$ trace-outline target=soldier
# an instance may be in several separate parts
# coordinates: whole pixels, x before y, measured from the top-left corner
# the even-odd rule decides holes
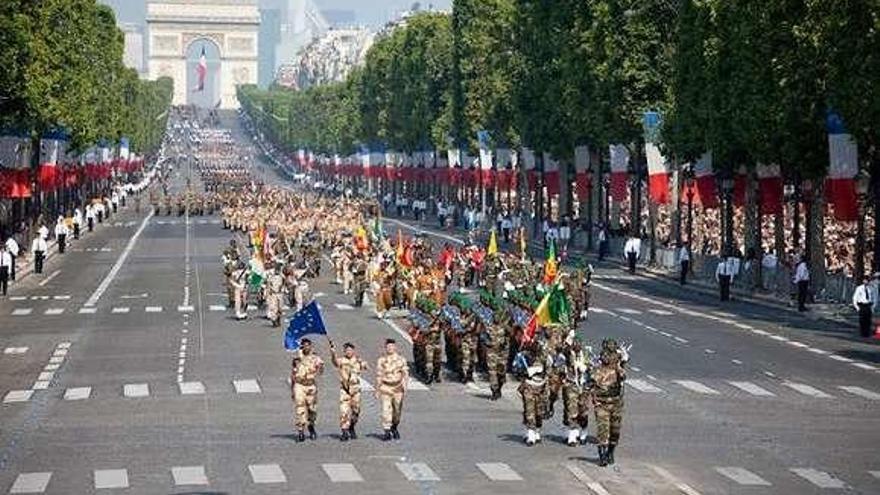
[[[279,327],[281,320],[283,299],[284,283],[284,278],[273,262],[267,262],[266,285],[267,318],[271,321],[273,327]]]
[[[314,425],[317,417],[317,387],[316,378],[323,373],[324,364],[320,357],[313,353],[311,340],[304,338],[299,342],[301,346],[299,360],[294,359],[291,373],[292,395],[295,405],[296,427],[298,431],[298,441],[302,443],[305,439],[305,429],[308,429],[310,439],[314,441],[317,437]]]
[[[340,393],[339,400],[340,414],[341,442],[357,438],[355,427],[358,420],[361,408],[361,374],[368,369],[366,362],[356,355],[355,346],[348,342],[343,345],[343,355],[340,359],[337,355],[335,347],[331,341],[330,346],[333,366],[338,369],[340,381]]]
[[[470,311],[462,320],[462,324],[464,331],[459,335],[458,358],[458,370],[461,383],[465,384],[473,381],[473,371],[476,361],[478,338],[480,327],[486,321],[480,319],[475,313],[479,307],[471,306]]]
[[[435,320],[429,324],[427,328],[423,328],[424,361],[425,381],[426,384],[437,383],[441,383],[441,376],[442,354],[441,341],[442,337],[441,326],[439,322]]]
[[[233,300],[233,306],[235,313],[236,320],[243,320],[247,318],[245,296],[246,298],[246,280],[247,270],[245,265],[242,261],[238,261],[229,279],[229,283],[231,287]]]
[[[551,324],[544,328],[547,336],[546,347],[550,360],[550,365],[547,371],[548,382],[545,391],[545,402],[546,406],[545,419],[551,418],[554,414],[555,404],[561,394],[565,373],[565,357],[563,340],[561,335],[563,331],[568,331],[558,324]]]
[[[523,416],[524,424],[527,429],[525,441],[528,446],[532,446],[541,441],[540,428],[541,430],[545,409],[545,391],[547,384],[547,370],[549,366],[548,360],[537,343],[533,341],[526,345],[521,353],[517,355],[515,367],[521,378],[521,383],[518,390],[521,395],[523,406]]]
[[[406,360],[397,353],[396,343],[394,339],[386,339],[385,344],[385,355],[379,358],[376,367],[376,392],[381,404],[381,425],[384,431],[384,441],[400,438],[398,428],[401,418],[403,403],[408,381],[408,366]]]
[[[499,318],[500,314],[496,311],[496,320],[491,324],[487,326],[485,334],[485,350],[489,384],[492,392],[491,400],[498,400],[501,396],[501,390],[506,380],[507,366],[507,361],[509,353],[509,336],[507,330],[507,322]]]
[[[628,359],[627,351],[618,347],[616,341],[606,339],[603,343],[600,359],[600,364],[591,374],[591,385],[590,389],[595,413],[599,460],[599,466],[614,465],[614,452],[619,439],[624,405],[623,390],[623,383],[626,378],[625,363]]]
[[[563,387],[564,424],[569,427],[567,442],[569,446],[575,446],[579,443],[582,445],[586,444],[589,413],[589,394],[588,383],[590,374],[588,353],[584,352],[580,340],[576,338],[566,347],[565,358],[565,371]]]

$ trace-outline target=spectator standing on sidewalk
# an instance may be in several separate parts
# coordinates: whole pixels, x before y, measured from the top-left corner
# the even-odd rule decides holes
[[[641,239],[636,236],[630,236],[626,242],[624,248],[624,255],[628,265],[629,272],[634,275],[636,268],[636,263],[640,256],[641,246]]]
[[[690,254],[689,247],[688,243],[684,242],[679,247],[680,278],[680,284],[685,286],[687,276],[690,266]]]
[[[870,285],[870,277],[864,276],[861,284],[855,290],[853,294],[852,301],[854,308],[858,311],[859,317],[860,336],[868,338],[872,335],[872,328],[873,312],[876,302],[873,289]]]
[[[608,252],[608,234],[607,229],[603,223],[600,223],[599,225],[597,237],[598,239],[598,260],[602,261]]]
[[[9,276],[13,261],[12,257],[5,247],[0,249],[0,292],[4,297],[7,295]]]
[[[723,302],[729,301],[730,297],[730,287],[733,282],[737,272],[736,260],[733,256],[728,254],[720,260],[716,268],[715,278],[719,285],[720,295],[720,300]]]
[[[36,237],[32,240],[31,251],[34,257],[34,274],[42,274],[43,264],[45,254],[48,248],[48,245],[45,239],[39,232]]]
[[[806,262],[801,255],[799,256],[796,266],[793,281],[797,287],[798,312],[803,312],[807,310],[806,305],[806,301],[808,293],[810,278],[810,273]]]

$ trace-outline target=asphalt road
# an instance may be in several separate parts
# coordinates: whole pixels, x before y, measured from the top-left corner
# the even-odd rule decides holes
[[[465,386],[450,380],[427,387],[414,385],[406,399],[401,441],[390,443],[379,441],[377,400],[367,392],[357,441],[342,444],[337,437],[337,382],[330,365],[319,383],[319,440],[298,444],[292,438],[292,406],[287,383],[290,361],[281,344],[282,330],[274,329],[253,310],[248,321],[236,322],[226,310],[219,257],[230,236],[216,217],[149,217],[128,207],[73,251],[50,262],[42,279],[32,275],[0,304],[0,492],[71,494],[102,493],[267,493],[455,494],[474,493],[747,494],[880,493],[880,380],[878,346],[853,339],[832,325],[741,302],[723,308],[709,297],[659,282],[630,276],[615,268],[601,268],[597,273],[592,312],[583,331],[593,343],[611,335],[634,344],[622,443],[616,468],[597,468],[595,447],[567,448],[559,411],[544,432],[544,443],[530,449],[522,443],[521,409],[514,385],[506,385],[503,401],[489,402],[486,382]],[[406,356],[411,352],[394,321],[378,321],[369,307],[354,309],[325,272],[312,284],[335,342],[353,341],[373,366],[385,337],[397,337]],[[318,340],[318,353],[329,361],[326,342]]]

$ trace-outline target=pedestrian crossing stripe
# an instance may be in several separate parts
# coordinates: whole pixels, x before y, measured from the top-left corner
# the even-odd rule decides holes
[[[4,349],[4,354],[9,355],[19,355],[24,354],[28,351],[29,347],[8,347]]]
[[[65,312],[65,308],[49,308],[43,313],[46,315],[60,315],[64,313]]]
[[[68,388],[65,392],[64,396],[64,400],[70,401],[83,400],[90,398],[91,394],[91,387],[77,387],[73,388]]]
[[[11,390],[4,396],[3,403],[10,403],[25,402],[29,401],[34,392],[33,390]]]
[[[624,383],[634,388],[639,391],[647,393],[660,393],[663,391],[661,389],[643,380],[637,379],[627,379]]]
[[[260,386],[256,379],[246,379],[244,380],[234,380],[233,384],[236,394],[242,394],[261,393],[262,391]]]
[[[339,310],[346,310],[346,311],[355,309],[351,305],[342,303],[335,303],[334,306]]]
[[[852,394],[871,400],[880,400],[880,394],[857,386],[839,386],[839,388]]]
[[[145,307],[145,312],[148,313],[158,313],[163,311],[163,308],[160,306],[149,306]]]
[[[124,385],[123,389],[123,393],[125,397],[130,398],[137,398],[148,397],[150,394],[149,385],[144,383],[145,384],[128,384]]]
[[[129,307],[114,307],[111,311],[112,314],[125,314],[129,313],[130,309]]]
[[[209,308],[210,311],[225,311],[226,309],[226,307],[222,305],[210,305]]]
[[[399,462],[395,465],[408,481],[424,482],[429,481],[440,481],[440,479],[428,465],[424,463],[407,463]]]
[[[843,489],[847,487],[845,483],[828,473],[811,468],[792,468],[790,471],[820,488],[833,489]]]

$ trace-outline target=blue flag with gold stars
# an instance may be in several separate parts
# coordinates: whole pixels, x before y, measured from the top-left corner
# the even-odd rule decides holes
[[[290,350],[298,350],[300,346],[299,340],[303,337],[310,334],[317,334],[326,335],[327,333],[319,307],[316,301],[313,300],[299,311],[294,314],[285,333],[284,340],[285,349]]]

